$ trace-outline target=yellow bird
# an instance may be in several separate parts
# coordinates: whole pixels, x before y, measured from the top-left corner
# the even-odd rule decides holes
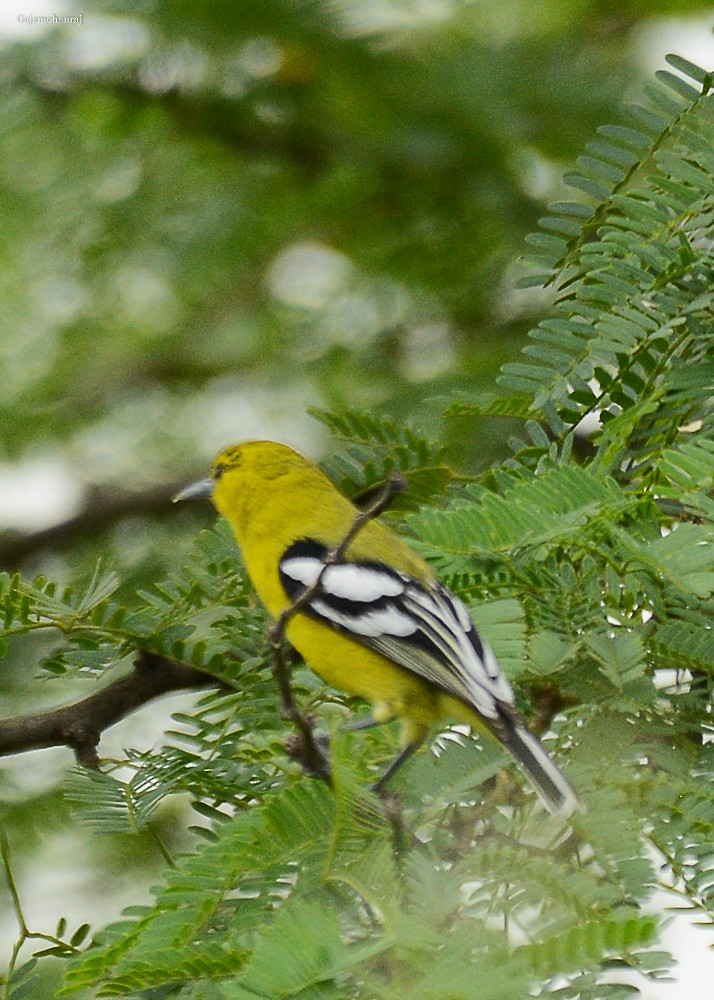
[[[320,582],[306,605],[289,619],[285,636],[305,660],[330,685],[371,702],[376,723],[397,719],[402,723],[402,752],[377,785],[385,783],[399,763],[421,743],[437,720],[448,719],[464,722],[496,737],[521,766],[550,811],[569,816],[579,805],[578,795],[537,738],[527,728],[515,706],[512,689],[488,644],[480,637],[463,602],[438,581],[431,569],[407,544],[376,519],[362,525],[338,562],[326,564],[327,556],[341,545],[360,512],[315,464],[282,443],[253,441],[227,448],[216,457],[210,477],[184,489],[175,499],[209,495],[232,527],[252,583],[271,616],[277,619],[304,591]]]

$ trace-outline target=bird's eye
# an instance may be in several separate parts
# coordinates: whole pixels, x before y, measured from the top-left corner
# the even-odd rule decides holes
[[[219,463],[214,466],[213,473],[213,478],[216,482],[220,480],[226,469],[226,465]]]

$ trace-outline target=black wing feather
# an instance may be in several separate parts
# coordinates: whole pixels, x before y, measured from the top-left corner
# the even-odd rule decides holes
[[[513,711],[513,693],[490,648],[479,636],[462,603],[441,584],[436,583],[431,587],[378,561],[340,561],[325,568],[328,548],[313,540],[303,539],[291,545],[280,561],[280,578],[288,598],[294,602],[320,577],[320,587],[303,611],[383,655],[469,705],[487,720],[497,725],[502,713]]]
[[[515,708],[513,692],[491,649],[478,634],[463,603],[439,582],[428,585],[377,561],[352,562],[344,560],[326,565],[328,547],[310,539],[303,539],[290,546],[279,563],[280,578],[288,599],[293,602],[320,581],[303,612],[380,654],[472,707],[522,766],[551,811],[567,814],[580,807],[578,796],[538,739],[526,729]]]

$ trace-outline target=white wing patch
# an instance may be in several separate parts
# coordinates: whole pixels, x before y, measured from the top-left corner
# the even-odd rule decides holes
[[[342,562],[325,566],[327,548],[312,540],[302,540],[291,546],[280,562],[281,581],[288,597],[294,601],[309,587],[320,585],[305,611],[388,658],[471,706],[484,718],[496,722],[515,705],[513,692],[490,647],[480,638],[462,601],[439,583],[429,586],[377,562]]]
[[[281,571],[292,579],[307,586],[313,586],[324,569],[324,573],[321,579],[321,587],[332,596],[360,602],[374,601],[386,596],[397,596],[403,592],[405,585],[403,581],[376,569],[356,564],[342,563],[325,567],[323,562],[317,558],[296,557],[282,560],[280,565]]]
[[[314,612],[349,631],[361,636],[368,636],[377,637],[384,634],[392,636],[407,636],[416,632],[418,625],[411,617],[403,614],[393,607],[388,607],[381,609],[368,610],[357,616],[339,611],[323,600],[316,596],[311,605]]]
[[[302,584],[306,587],[314,586],[324,568],[324,563],[320,560],[314,557],[294,557],[285,559],[280,562],[280,571],[294,581]]]
[[[327,567],[321,582],[326,592],[338,598],[364,603],[380,600],[385,597],[395,597],[404,592],[404,582],[379,570],[354,564],[338,564]]]

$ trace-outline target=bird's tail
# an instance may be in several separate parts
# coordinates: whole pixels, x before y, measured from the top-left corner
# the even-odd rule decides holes
[[[507,731],[499,734],[505,746],[524,771],[550,812],[566,817],[583,808],[580,798],[561,770],[552,759],[540,741],[525,726],[522,722],[508,719]]]

